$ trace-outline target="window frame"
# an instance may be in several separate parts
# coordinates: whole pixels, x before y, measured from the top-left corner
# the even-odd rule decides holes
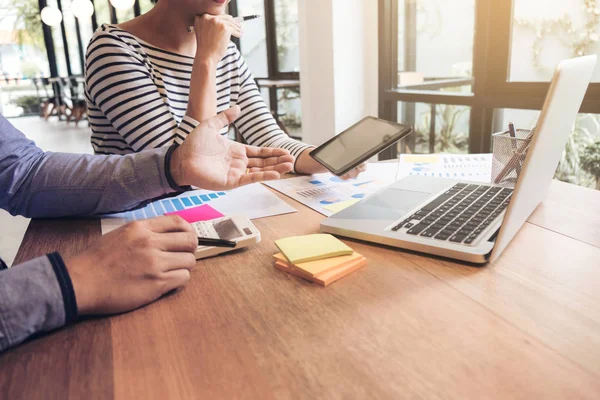
[[[472,93],[446,93],[435,90],[441,88],[440,84],[458,86],[461,79],[427,82],[417,85],[398,86],[397,80],[398,68],[398,14],[399,0],[379,0],[379,116],[385,119],[397,121],[397,102],[410,103],[403,106],[408,120],[414,120],[414,103],[461,105],[471,107],[469,139],[469,153],[490,152],[495,108],[505,108],[541,110],[550,82],[509,82],[509,74],[514,0],[475,0],[475,28],[474,33]],[[411,54],[416,60],[416,20],[409,22],[411,7],[416,7],[415,1],[402,2],[407,8],[405,28],[405,53]],[[579,112],[588,113],[600,113],[600,83],[590,83]],[[397,150],[394,146],[380,155],[380,159],[388,159],[397,157]],[[405,65],[406,69],[410,69],[411,65]]]

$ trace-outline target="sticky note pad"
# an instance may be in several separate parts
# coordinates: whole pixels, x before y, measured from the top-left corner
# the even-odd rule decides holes
[[[210,206],[211,205],[204,205],[200,206],[177,211],[173,212],[166,213],[165,215],[178,215],[180,216],[189,223],[192,223],[200,221],[205,221],[223,217],[224,215]]]
[[[301,270],[309,277],[313,277],[326,272],[330,270],[350,264],[364,257],[358,253],[354,252],[353,254],[342,256],[294,264],[289,263],[282,253],[278,253],[273,256],[276,262],[282,262],[288,264],[291,268],[295,268]]]
[[[275,267],[283,271],[321,285],[326,286],[344,277],[362,267],[366,265],[367,261],[365,257],[361,256],[353,261],[332,269],[326,272],[320,274],[314,277],[307,276],[304,272],[296,268],[294,268],[288,263],[277,261],[275,263]]]
[[[311,234],[313,235],[297,236],[276,240],[275,243],[287,259],[287,260],[293,264],[352,254],[353,250],[338,239],[331,235],[327,234]]]

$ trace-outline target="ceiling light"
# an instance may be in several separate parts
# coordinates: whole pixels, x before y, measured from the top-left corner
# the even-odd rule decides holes
[[[62,15],[61,11],[57,8],[52,6],[45,6],[41,11],[41,18],[43,22],[47,25],[52,27],[57,26],[62,22]]]

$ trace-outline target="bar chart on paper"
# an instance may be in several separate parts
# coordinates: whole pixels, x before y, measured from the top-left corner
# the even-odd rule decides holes
[[[141,208],[121,213],[102,215],[102,233],[105,234],[129,222],[151,218],[178,211],[182,211],[207,204],[224,215],[243,215],[251,219],[295,212],[297,211],[260,184],[252,184],[229,191],[223,191],[215,192],[203,190],[198,190],[187,192],[176,197],[163,199],[152,202]]]
[[[492,154],[482,153],[484,154],[404,154],[400,156],[400,169],[403,176],[412,175],[427,176],[489,183],[491,180],[492,158]]]

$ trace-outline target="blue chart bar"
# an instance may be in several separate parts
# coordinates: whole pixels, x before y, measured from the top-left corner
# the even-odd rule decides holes
[[[185,209],[183,205],[181,203],[179,199],[172,199],[172,202],[176,210],[180,211]]]
[[[183,197],[185,198],[181,198],[181,200],[186,207],[192,207],[193,204],[192,203],[189,198]]]
[[[157,216],[155,212],[154,213],[154,209],[151,204],[148,204],[143,210],[145,214],[146,218],[152,218]]]
[[[220,196],[223,196],[227,194],[224,192],[218,192],[219,197]]]
[[[202,201],[206,202],[210,201],[210,198],[206,195],[200,195],[200,197],[202,200]]]
[[[201,205],[202,203],[202,202],[199,197],[195,196],[191,196],[193,197],[190,197],[192,201],[193,201],[195,205]]]
[[[211,199],[217,199],[218,197],[216,194],[212,193],[209,194],[209,195]]]
[[[152,203],[153,206],[157,215],[164,215],[166,212],[164,208],[159,201]]]
[[[167,212],[174,212],[175,210],[173,206],[169,200],[164,200],[160,202],[164,207]]]
[[[134,218],[137,220],[141,220],[145,219],[143,209],[138,209],[133,211],[134,213]]]

